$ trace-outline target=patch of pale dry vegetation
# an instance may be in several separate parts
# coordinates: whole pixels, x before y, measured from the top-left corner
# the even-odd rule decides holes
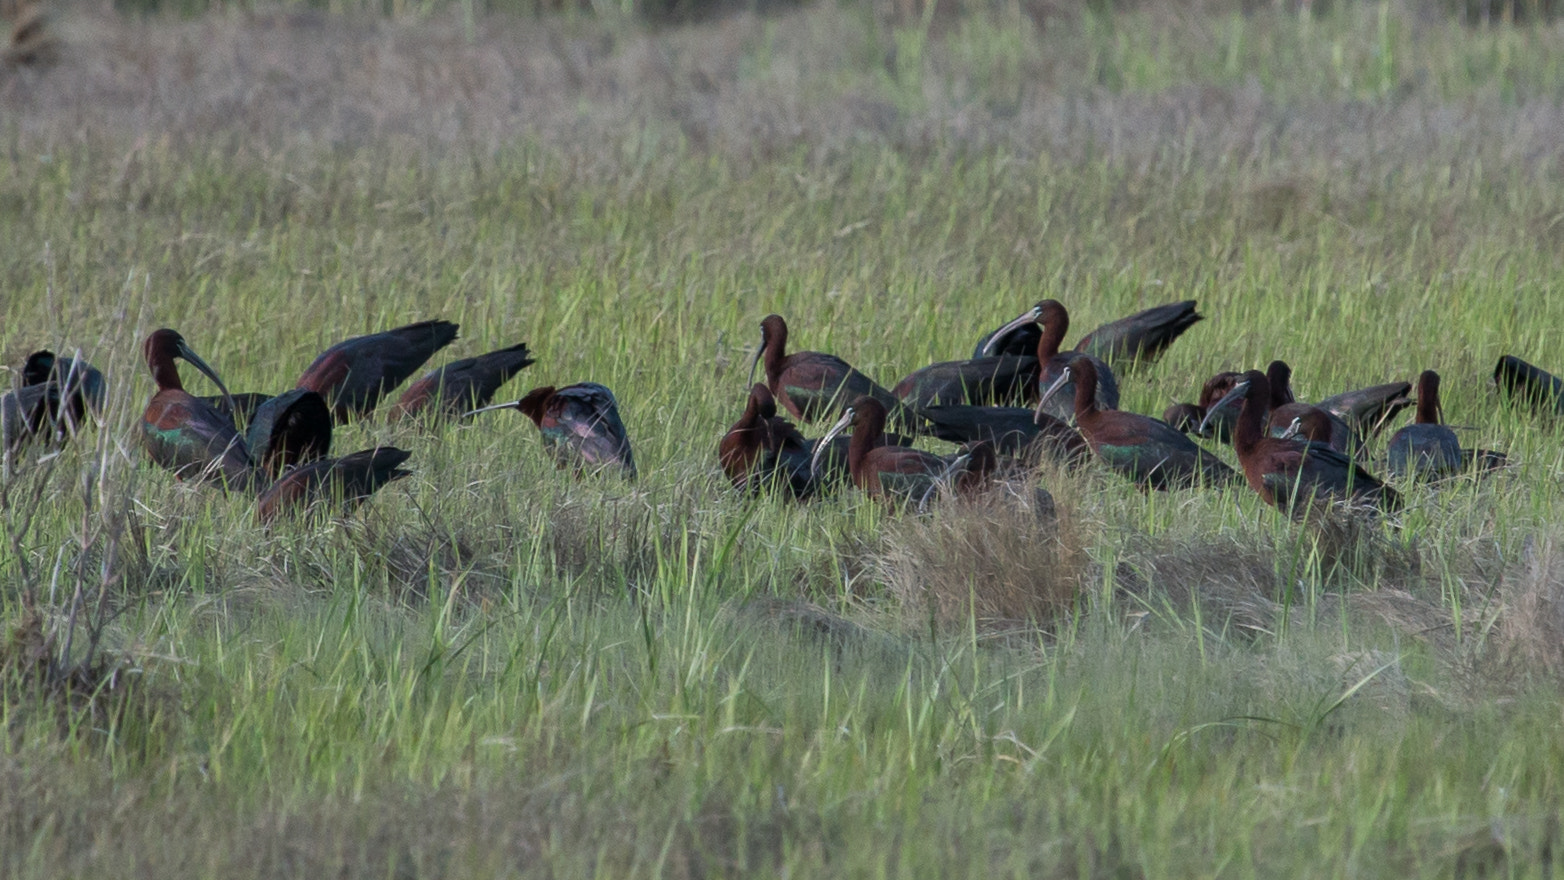
[[[1522,557],[1505,574],[1498,591],[1500,606],[1496,612],[1495,646],[1503,663],[1511,669],[1526,675],[1557,679],[1564,675],[1564,541],[1554,532],[1527,542]]]
[[[901,617],[912,626],[964,627],[973,622],[984,632],[1038,626],[1047,628],[1073,611],[1094,570],[1087,551],[1092,531],[1079,519],[1071,497],[1056,498],[1033,483],[998,486],[976,497],[943,499],[927,516],[904,516],[886,526],[872,567],[899,606]]]

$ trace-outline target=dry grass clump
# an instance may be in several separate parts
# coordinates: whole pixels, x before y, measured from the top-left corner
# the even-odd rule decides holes
[[[1500,604],[1497,615],[1495,636],[1498,662],[1507,670],[1528,675],[1540,674],[1556,678],[1564,674],[1564,550],[1557,535],[1549,535],[1539,540],[1529,540],[1521,560],[1502,579],[1498,593]]]
[[[880,550],[874,555],[874,568],[909,619],[961,626],[974,619],[984,629],[1007,628],[1019,622],[1043,623],[1072,610],[1091,568],[1082,529],[1069,503],[1056,503],[1051,514],[1026,491],[1014,495],[1001,489],[969,501],[954,501],[939,507],[932,517],[907,517],[887,527]]]
[[[1244,530],[1188,535],[1182,533],[1132,538],[1116,571],[1120,586],[1154,611],[1169,610],[1182,616],[1198,607],[1201,616],[1214,627],[1252,634],[1272,632],[1286,608],[1307,605],[1316,611],[1334,601],[1332,594],[1390,586],[1420,589],[1423,585],[1422,564],[1415,545],[1390,538],[1374,520],[1339,509],[1309,520],[1280,536],[1273,532]]]
[[[1203,617],[1219,629],[1231,628],[1251,635],[1272,630],[1276,623],[1282,589],[1270,543],[1246,534],[1223,533],[1192,540],[1153,540],[1147,537],[1131,545],[1116,570],[1116,579],[1121,588],[1155,610],[1170,609],[1182,615],[1198,606]]]
[[[142,686],[140,675],[127,658],[103,649],[100,626],[83,627],[78,619],[56,626],[36,607],[27,607],[11,625],[0,645],[0,698],[19,718],[37,710],[53,717],[63,735],[87,732],[108,732],[114,742],[125,744],[125,733],[133,730],[142,735],[160,716],[161,703]]]

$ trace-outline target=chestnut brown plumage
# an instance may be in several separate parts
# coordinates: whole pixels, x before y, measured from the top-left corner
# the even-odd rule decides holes
[[[1116,379],[1109,365],[1095,356],[1076,353],[1061,353],[1061,347],[1070,325],[1069,314],[1062,304],[1054,300],[1044,300],[994,333],[994,339],[1006,339],[1017,329],[1030,324],[1038,327],[1035,352],[1039,365],[1039,391],[1055,385],[1073,359],[1084,356],[1092,361],[1095,370],[1098,405],[1104,409],[1116,409],[1119,404],[1119,393]],[[1062,420],[1069,419],[1074,397],[1073,388],[1067,383],[1043,411]]]
[[[144,343],[144,356],[158,389],[143,414],[141,426],[144,445],[155,463],[174,472],[181,479],[206,479],[220,481],[230,487],[252,488],[254,480],[248,449],[230,419],[208,404],[185,391],[174,360],[182,358],[207,376],[227,396],[228,392],[216,372],[192,351],[180,334],[170,329],[160,329],[149,336]]]
[[[1397,494],[1344,455],[1322,444],[1266,436],[1264,426],[1272,394],[1266,374],[1251,370],[1223,400],[1241,399],[1243,403],[1234,433],[1234,446],[1248,484],[1266,502],[1295,517],[1303,517],[1319,503],[1336,501],[1393,510],[1401,503]]]
[[[916,425],[917,417],[891,393],[836,356],[816,351],[787,352],[788,326],[781,316],[772,314],[761,321],[761,343],[751,364],[750,380],[753,384],[756,367],[763,365],[767,387],[780,405],[802,422],[811,422],[823,415],[834,414],[846,408],[854,400],[866,396],[877,400],[898,424],[908,426]]]
[[[295,385],[322,394],[338,423],[365,416],[375,408],[383,396],[413,375],[431,356],[456,338],[458,325],[449,321],[436,320],[418,322],[378,333],[347,339],[330,347],[314,360]]]
[[[1075,352],[1091,355],[1104,362],[1127,369],[1154,361],[1183,333],[1204,317],[1196,312],[1197,301],[1189,300],[1154,307],[1100,326],[1082,338],[1075,348]],[[1026,355],[1035,352],[1043,329],[1042,322],[1035,319],[1028,321],[1024,315],[979,340],[974,357],[1005,354]],[[1044,303],[1040,303],[1029,314],[1036,312]]]
[[[626,479],[634,480],[637,475],[632,449],[613,394],[607,387],[597,383],[579,383],[563,387],[543,386],[532,390],[516,401],[483,407],[466,414],[470,415],[508,408],[517,409],[533,421],[540,433],[545,447],[554,458],[557,467],[578,472],[609,467],[617,468]]]
[[[835,437],[851,426],[852,432],[848,452],[848,467],[854,484],[876,500],[894,503],[916,502],[924,498],[949,467],[950,462],[931,453],[911,448],[884,444],[883,437],[887,416],[886,408],[873,397],[861,397],[844,411],[840,418],[816,445],[812,467],[818,474],[821,462]]]
[[[1236,480],[1234,472],[1213,455],[1200,447],[1167,423],[1140,414],[1104,409],[1098,403],[1096,367],[1093,359],[1078,354],[1043,396],[1037,408],[1038,417],[1043,416],[1046,402],[1063,389],[1074,385],[1074,416],[1077,427],[1098,459],[1133,482],[1144,487],[1166,489],[1196,484],[1219,485]]]

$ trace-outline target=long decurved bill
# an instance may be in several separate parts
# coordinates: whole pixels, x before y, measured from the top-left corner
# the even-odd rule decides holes
[[[1199,433],[1203,436],[1205,435],[1209,424],[1217,412],[1230,403],[1242,397],[1249,387],[1249,381],[1240,381],[1230,391],[1208,409],[1200,424]]]
[[[521,401],[518,400],[499,404],[493,404],[463,413],[459,418],[466,418],[483,413],[502,409],[517,408]]]
[[[758,346],[752,359],[751,367],[748,378],[747,386],[751,388],[754,384],[754,378],[757,368],[765,349],[765,341],[763,336],[759,346]]]
[[[995,332],[984,345],[980,354],[985,357],[992,356],[996,347],[1008,334],[1021,327],[1031,323],[1035,323],[1041,315],[1041,310],[1034,306],[1025,313],[1011,321]]]
[[[180,340],[178,344],[178,355],[188,362],[212,381],[220,391],[228,407],[229,412],[237,414],[238,410],[231,394],[214,369],[201,358],[193,352],[184,341]]]
[[[850,425],[853,418],[854,412],[852,407],[848,407],[839,419],[816,444],[810,467],[811,474],[818,474],[818,464],[825,453],[831,440],[843,432]]]
[[[1034,411],[1034,424],[1042,424],[1045,404],[1065,385],[1070,382],[1072,375],[1070,368],[1065,367],[1059,376],[1042,395]]]

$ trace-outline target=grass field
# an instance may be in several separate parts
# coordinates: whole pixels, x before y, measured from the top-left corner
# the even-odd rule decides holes
[[[0,70],[0,359],[13,366],[32,348],[79,349],[112,380],[105,423],[52,460],[24,465],[1,486],[0,608],[10,634],[0,655],[0,874],[19,877],[939,876],[1051,877],[1552,876],[1564,782],[1564,490],[1559,424],[1500,403],[1489,377],[1502,352],[1564,369],[1564,30],[1553,24],[1466,26],[1432,6],[1339,4],[1326,12],[1150,4],[1111,16],[1011,5],[901,21],[871,6],[831,4],[655,30],[615,17],[224,10],[184,21],[63,12],[56,64]],[[1465,444],[1507,450],[1516,466],[1492,480],[1416,488],[1396,522],[1337,532],[1292,525],[1244,489],[1144,495],[1107,471],[1038,474],[1060,505],[1056,527],[1003,499],[892,517],[852,491],[805,506],[737,497],[716,469],[716,440],[740,412],[761,317],[785,314],[797,347],[835,352],[886,384],[928,362],[965,356],[979,336],[1046,295],[1067,303],[1079,333],[1149,304],[1196,297],[1206,317],[1154,367],[1124,381],[1125,409],[1157,413],[1215,372],[1288,359],[1303,400],[1436,368]],[[134,426],[153,389],[138,344],[155,327],[173,326],[239,391],[284,389],[322,348],[345,337],[435,316],[461,322],[454,358],[526,340],[539,360],[509,387],[598,380],[617,392],[642,475],[635,485],[556,472],[519,413],[427,432],[373,421],[340,430],[339,451],[387,441],[413,450],[415,471],[344,521],[256,526],[249,500],[177,483],[145,460]],[[82,670],[76,691],[39,683],[38,655]]]

